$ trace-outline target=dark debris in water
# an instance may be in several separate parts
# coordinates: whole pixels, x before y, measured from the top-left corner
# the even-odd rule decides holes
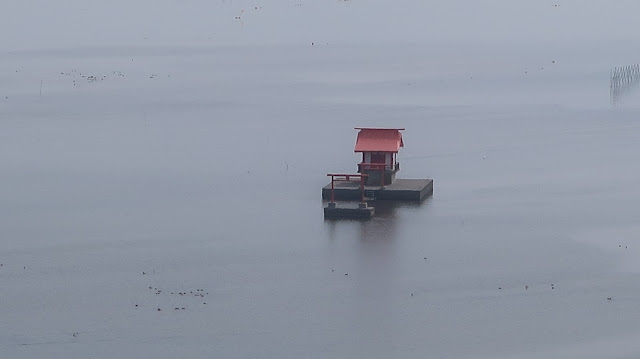
[[[179,300],[188,304],[191,297],[200,299],[204,299],[209,293],[205,288],[198,288],[187,290],[180,291],[159,289],[158,287],[148,286],[147,288],[152,291],[154,296],[159,297],[173,297],[180,298]],[[174,310],[186,310],[187,306],[185,305],[178,306],[173,306]],[[207,302],[202,302],[203,306],[207,304]],[[140,305],[135,304],[136,309]],[[161,311],[161,308],[157,308],[157,311]]]

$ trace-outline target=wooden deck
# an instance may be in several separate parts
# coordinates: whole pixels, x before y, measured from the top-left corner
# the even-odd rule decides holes
[[[385,200],[408,201],[421,201],[433,194],[433,179],[397,179],[391,184],[383,187],[379,186],[365,186],[365,197],[370,200]],[[336,182],[334,185],[334,192],[335,200],[360,200],[360,186],[359,182],[351,181],[353,182]],[[330,200],[331,194],[331,183],[322,188],[322,198],[326,200]]]

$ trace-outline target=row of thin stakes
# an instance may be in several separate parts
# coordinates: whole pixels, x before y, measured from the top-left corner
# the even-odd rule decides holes
[[[611,103],[615,104],[622,96],[627,94],[640,83],[640,64],[631,65],[620,67],[616,67],[611,70],[610,77],[610,95]]]

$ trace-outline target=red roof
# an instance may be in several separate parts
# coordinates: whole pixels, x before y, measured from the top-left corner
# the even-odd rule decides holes
[[[397,153],[400,147],[404,147],[402,135],[399,131],[400,131],[405,129],[392,129],[370,128],[355,128],[360,130],[358,134],[354,152],[392,152]]]

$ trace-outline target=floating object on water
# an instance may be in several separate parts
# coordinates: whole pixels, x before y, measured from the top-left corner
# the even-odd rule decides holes
[[[405,145],[402,134],[403,128],[355,128],[359,130],[354,151],[362,154],[362,162],[358,164],[357,174],[330,173],[326,176],[331,177],[331,183],[322,189],[322,199],[330,201],[324,212],[325,218],[371,218],[375,212],[375,208],[368,205],[367,201],[383,200],[410,201],[420,202],[425,198],[433,194],[433,179],[396,179],[396,175],[400,168],[397,158],[398,150]],[[335,200],[348,201],[354,201],[360,199],[359,207],[338,207]]]

